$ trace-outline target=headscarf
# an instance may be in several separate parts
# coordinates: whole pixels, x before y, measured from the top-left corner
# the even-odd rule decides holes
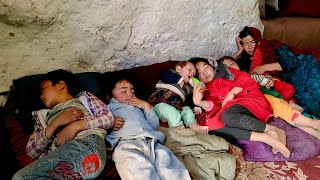
[[[275,41],[262,39],[262,36],[261,31],[254,27],[248,27],[252,35],[252,37],[255,41],[257,43],[255,47],[254,52],[255,52],[259,45],[260,48],[259,48],[261,52],[263,57],[262,64],[267,64],[271,63],[278,62],[278,57],[276,53],[275,54],[275,49],[276,49],[282,45],[283,43]],[[275,73],[276,72],[271,72],[271,74]]]
[[[257,44],[262,40],[262,35],[260,31],[261,30],[256,29],[258,28],[252,27],[248,27],[251,32],[252,36],[252,37],[255,41]]]

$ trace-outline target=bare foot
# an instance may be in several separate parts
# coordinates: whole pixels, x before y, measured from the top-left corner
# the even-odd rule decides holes
[[[269,134],[266,132],[260,133],[256,132],[252,132],[251,135],[250,140],[255,141],[257,141],[265,143],[271,146],[271,148],[275,149],[276,151],[281,153],[284,157],[288,158],[290,156],[290,152],[288,148],[281,142],[278,139],[271,136],[269,131],[271,131],[271,134],[273,130],[269,130],[268,129]]]
[[[198,133],[208,133],[209,129],[209,127],[207,126],[201,126],[195,123],[191,123],[190,125],[189,123],[189,128],[193,130]]]
[[[280,140],[280,142],[286,146],[286,136],[285,131],[281,129],[274,126],[273,126],[271,130],[266,132],[267,133],[273,137],[279,140]],[[274,134],[275,132],[277,136],[273,136]]]
[[[266,132],[266,133],[276,139],[281,142],[279,135],[273,130],[270,130]],[[273,148],[272,149],[273,154],[277,154],[278,153],[277,149]]]
[[[285,158],[289,158],[290,156],[290,152],[288,148],[283,144],[279,141],[271,136],[270,135],[270,140],[265,143],[271,146],[271,147],[281,153]]]

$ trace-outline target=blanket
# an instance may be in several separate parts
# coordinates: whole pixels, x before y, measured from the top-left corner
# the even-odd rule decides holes
[[[190,129],[182,129],[158,127],[160,128],[158,130],[164,133],[166,137],[164,144],[167,147],[181,160],[189,171],[194,180],[201,179],[234,179],[235,175],[236,163],[235,157],[227,152],[228,148],[228,143],[222,138],[213,135],[205,134],[198,134],[194,131]]]

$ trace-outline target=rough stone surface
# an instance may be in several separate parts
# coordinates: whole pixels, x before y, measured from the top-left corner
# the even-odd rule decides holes
[[[257,0],[154,0],[139,0],[135,1],[117,0],[0,0],[0,92],[8,90],[13,80],[26,75],[41,73],[60,68],[68,69],[74,72],[93,71],[104,72],[167,61],[172,60],[184,60],[196,56],[212,56],[216,58],[223,55],[229,55],[237,50],[234,39],[239,31],[246,25],[250,25],[263,29],[260,19]]]

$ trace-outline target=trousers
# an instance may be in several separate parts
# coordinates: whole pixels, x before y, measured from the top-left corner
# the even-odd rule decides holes
[[[93,179],[97,177],[103,171],[106,161],[106,147],[104,139],[97,135],[92,134],[80,139],[74,139],[59,147],[47,155],[37,160],[15,173],[12,179],[14,180],[18,180],[25,179],[23,180],[44,179]]]

